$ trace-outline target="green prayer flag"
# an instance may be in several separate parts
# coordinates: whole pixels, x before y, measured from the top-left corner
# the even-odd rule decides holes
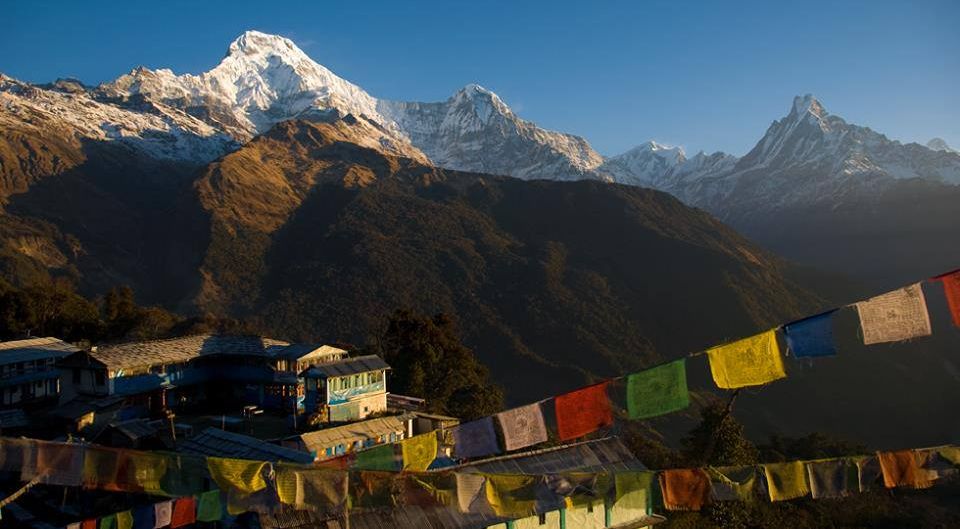
[[[357,452],[354,468],[365,470],[394,471],[399,469],[394,446],[393,444],[385,444],[372,448]]]
[[[222,520],[223,510],[221,504],[221,496],[219,490],[213,490],[202,493],[199,497],[198,502],[196,521],[209,522]]]
[[[686,408],[689,404],[689,396],[686,378],[685,359],[681,359],[644,371],[628,375],[627,380],[627,404],[628,414],[631,419],[641,419],[655,417]]]
[[[111,514],[101,518],[99,524],[99,529],[117,529],[117,514]]]

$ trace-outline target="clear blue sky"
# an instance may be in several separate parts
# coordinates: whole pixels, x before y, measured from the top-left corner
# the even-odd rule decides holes
[[[477,82],[495,91],[522,116],[545,127],[585,136],[603,154],[615,154],[648,139],[686,146],[687,150],[723,150],[741,155],[750,149],[771,122],[787,113],[793,95],[813,92],[829,111],[903,141],[922,141],[937,135],[960,147],[960,0],[807,2],[635,1],[624,2],[546,1],[473,2],[396,0],[379,2],[339,1],[260,1],[44,2],[0,0],[0,72],[35,83],[72,75],[90,84],[112,79],[138,65],[196,73],[216,65],[230,41],[247,28],[289,36],[314,59],[378,97],[405,100],[441,100],[469,82]]]

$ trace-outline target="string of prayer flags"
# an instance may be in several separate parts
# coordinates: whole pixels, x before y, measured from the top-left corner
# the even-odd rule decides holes
[[[189,496],[180,498],[175,501],[171,518],[171,529],[177,529],[196,523],[196,517],[197,503],[195,497]]]
[[[769,497],[771,501],[782,501],[807,496],[810,492],[807,480],[807,472],[802,461],[783,463],[772,463],[763,465]]]
[[[371,448],[356,453],[356,461],[354,467],[358,469],[374,471],[394,471],[399,469],[395,449],[393,444],[384,444]]]
[[[749,386],[763,385],[786,376],[777,341],[775,329],[754,336],[707,350],[712,376],[718,387],[726,389],[731,389]]]
[[[668,510],[698,511],[709,502],[710,498],[711,483],[709,475],[702,469],[678,469],[660,471],[659,480],[664,506]]]
[[[900,487],[925,488],[932,486],[932,482],[921,468],[915,450],[901,450],[900,451],[878,452],[877,456],[882,472],[885,487],[890,488]]]
[[[548,441],[548,435],[540,403],[535,403],[502,412],[496,415],[504,437],[504,444],[507,451],[516,450]]]
[[[457,457],[466,459],[482,457],[499,453],[499,447],[492,417],[485,417],[480,419],[455,426],[451,430],[454,442],[453,455]]]
[[[711,500],[716,501],[748,501],[753,500],[757,473],[754,466],[743,466],[741,467],[708,467],[707,472],[711,480]]]
[[[160,529],[171,524],[173,506],[171,501],[164,501],[154,505],[155,513],[155,523],[154,525],[155,529]]]
[[[806,462],[806,466],[811,494],[813,499],[828,498],[838,498],[847,496],[857,479],[857,467],[846,459],[826,459]]]
[[[223,516],[223,510],[221,502],[221,494],[219,490],[211,490],[200,495],[198,500],[196,520],[200,522],[213,522],[220,521]]]
[[[932,333],[929,316],[921,284],[918,283],[856,303],[863,335],[864,344],[868,345],[881,343],[902,341],[917,337],[928,336]]]
[[[612,406],[607,393],[607,382],[602,382],[554,398],[558,436],[561,441],[565,441],[582,437],[599,429],[613,424]]]
[[[837,355],[833,337],[833,323],[832,318],[834,311],[829,311],[794,322],[783,327],[789,351],[796,357],[820,357]]]
[[[942,284],[954,325],[960,328],[960,269],[937,277]]]
[[[435,459],[438,451],[438,444],[436,432],[432,431],[431,432],[405,439],[401,441],[401,447],[403,459],[403,470],[408,471],[425,471]]]
[[[686,408],[689,404],[689,395],[686,376],[686,359],[681,359],[627,376],[627,406],[629,419],[646,419],[666,414]]]

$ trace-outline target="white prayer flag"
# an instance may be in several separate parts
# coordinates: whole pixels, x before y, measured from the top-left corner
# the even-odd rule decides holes
[[[916,337],[927,336],[932,333],[929,317],[921,284],[916,284],[887,293],[856,304],[863,333],[864,343],[868,345],[880,343],[901,341]]]
[[[166,501],[155,504],[155,528],[158,529],[171,525],[172,511],[172,501]]]
[[[548,440],[548,434],[539,402],[499,413],[497,417],[503,431],[505,447],[507,451],[519,449],[544,442]]]

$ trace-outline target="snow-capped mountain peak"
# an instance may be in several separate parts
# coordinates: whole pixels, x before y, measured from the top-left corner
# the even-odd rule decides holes
[[[960,151],[956,150],[946,143],[946,141],[941,138],[937,137],[932,139],[928,142],[927,141],[926,147],[932,150],[937,151],[947,152],[954,153],[960,153]]]

